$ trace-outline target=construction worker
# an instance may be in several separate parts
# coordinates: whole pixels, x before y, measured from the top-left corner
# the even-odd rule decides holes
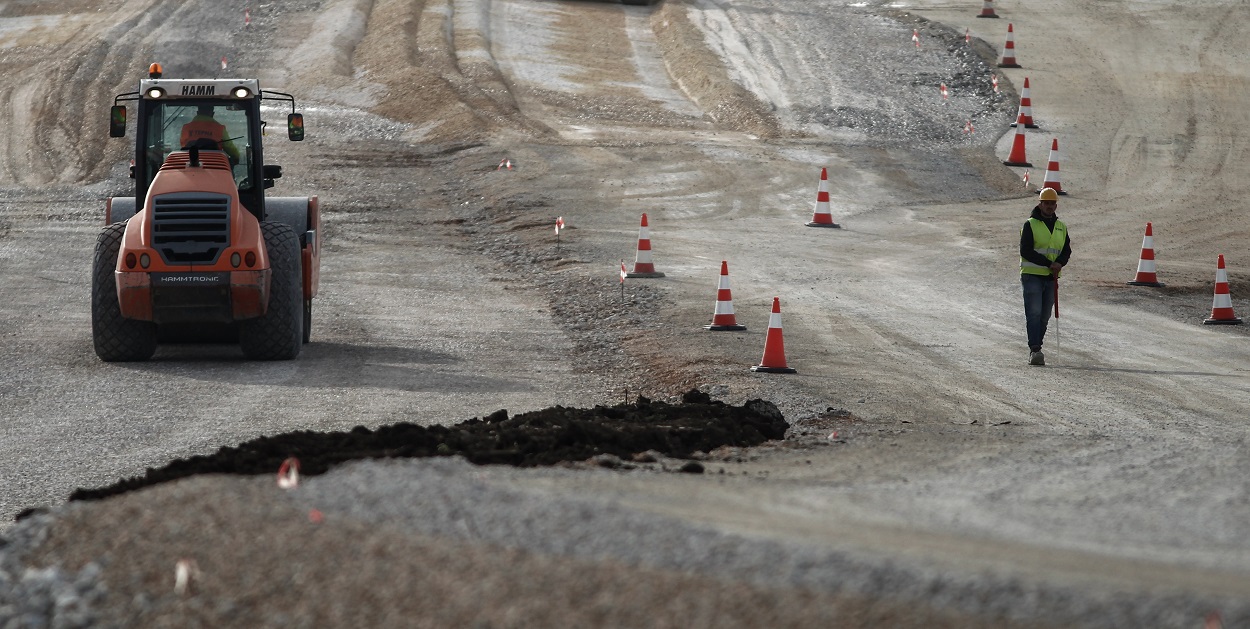
[[[1026,321],[1027,340],[1030,352],[1029,365],[1044,365],[1043,340],[1055,301],[1058,279],[1062,268],[1067,264],[1071,254],[1070,240],[1067,227],[1056,215],[1058,196],[1053,188],[1044,188],[1039,192],[1038,202],[1022,229],[1019,248],[1021,259],[1020,265]]]
[[[230,158],[232,164],[237,164],[239,160],[239,152],[227,135],[226,127],[214,119],[214,109],[212,105],[199,105],[196,116],[182,127],[181,131],[180,144],[183,149],[188,148],[198,141],[197,147],[225,151]]]

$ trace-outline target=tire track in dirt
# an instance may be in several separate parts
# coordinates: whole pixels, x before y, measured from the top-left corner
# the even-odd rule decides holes
[[[208,41],[227,41],[230,21],[221,19],[219,6],[204,7],[196,3],[131,0],[116,12],[91,18],[76,36],[52,47],[34,45],[16,54],[31,61],[0,82],[0,101],[5,103],[13,115],[0,125],[7,140],[0,149],[0,168],[13,182],[26,185],[75,184],[105,179],[114,164],[127,159],[131,142],[111,141],[105,130],[108,104],[116,94],[132,91],[150,63],[159,60],[172,75],[186,76],[196,68],[210,68],[218,51],[160,42],[168,41],[170,30],[184,29]]]
[[[154,2],[131,2],[122,8],[120,20],[114,14],[85,23],[81,33],[58,44],[30,44],[10,53],[18,62],[7,68],[0,85],[0,100],[12,114],[0,123],[0,133],[6,140],[0,150],[0,168],[12,182],[31,185],[78,182],[107,172],[109,160],[100,157],[109,152],[102,129],[107,112],[98,105],[109,100],[125,74],[136,66],[134,59],[142,40],[125,40],[126,33],[139,32],[161,22],[171,9],[167,6],[153,7]]]
[[[703,33],[689,19],[686,7],[679,3],[666,2],[653,14],[652,23],[669,74],[684,93],[704,112],[705,116],[723,128],[767,138],[781,136],[781,124],[769,110],[769,106],[732,79],[721,57],[706,46]]]
[[[296,69],[295,83],[319,88],[323,99],[413,125],[408,139],[424,142],[479,142],[512,134],[527,138],[556,136],[555,127],[567,127],[584,117],[606,118],[626,127],[662,125],[685,129],[713,122],[719,128],[768,136],[776,136],[778,125],[762,103],[730,80],[722,64],[707,50],[697,29],[685,19],[685,6],[660,5],[647,14],[638,9],[583,3],[546,3],[541,6],[510,0],[338,0],[323,7],[303,34],[290,27],[286,36],[300,42],[277,65]],[[562,81],[549,65],[570,54],[564,40],[569,38],[601,40],[610,54],[572,60],[584,67],[572,86],[552,83]],[[639,47],[634,40],[639,23],[655,32],[655,45]],[[641,71],[636,64],[668,69],[665,75]],[[536,74],[525,69],[534,62],[545,66]],[[675,98],[691,104],[667,102]],[[638,54],[656,56],[637,60]]]
[[[306,35],[291,35],[302,41],[278,64],[297,69],[294,83],[304,85],[308,91],[320,92],[319,99],[351,107],[360,107],[387,118],[413,125],[412,139],[427,142],[476,142],[509,128],[539,135],[549,130],[522,117],[489,51],[489,2],[478,0],[338,0],[319,11]]]

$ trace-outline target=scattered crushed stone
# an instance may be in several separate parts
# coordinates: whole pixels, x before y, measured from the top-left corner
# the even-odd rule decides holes
[[[1205,610],[1191,601],[1161,598],[1091,601],[1073,593],[1041,591],[1013,582],[962,583],[889,565],[865,566],[840,557],[716,534],[587,502],[504,491],[480,480],[493,472],[467,463],[504,462],[519,466],[567,463],[618,470],[711,449],[715,439],[778,439],[785,421],[761,411],[755,436],[714,419],[665,415],[677,407],[639,399],[637,403],[588,411],[555,409],[511,417],[504,412],[448,428],[391,427],[321,435],[295,433],[257,440],[203,460],[232,469],[198,468],[188,459],[113,486],[115,499],[57,506],[54,516],[32,513],[0,537],[0,627],[265,626],[803,626],[1028,627],[1018,618],[1049,613],[1054,626],[1181,626]],[[449,61],[436,55],[448,24],[425,18],[413,39],[404,31],[435,2],[377,1],[378,21],[389,24],[355,47],[361,77],[316,76],[331,64],[302,63],[308,82],[348,93],[363,81],[383,81],[393,86],[374,103],[356,103],[397,120],[420,122],[419,111],[443,122],[421,139],[466,147],[513,124],[513,133],[545,135],[516,116],[514,105],[467,83],[446,84],[438,78]],[[690,45],[695,30],[672,0],[657,8],[652,24],[663,47],[695,61],[669,71],[719,126],[768,138],[787,136],[768,106],[729,80],[703,47]],[[603,319],[603,304],[619,300],[613,286],[540,274],[527,279],[548,287],[560,281],[557,316],[586,353],[586,363],[616,365],[634,360],[618,356],[622,332],[646,323],[664,299],[657,290],[631,286],[620,315]],[[921,124],[916,108],[900,113],[910,126],[870,109],[844,107],[799,112],[803,121],[863,132],[887,145],[933,128],[923,147],[988,141],[961,137],[958,124]],[[931,29],[962,70],[947,85],[987,120],[1011,114],[1015,93],[992,94],[982,78],[994,53],[982,43],[968,51],[957,32]],[[464,230],[479,230],[477,243],[506,263],[528,268],[569,266],[561,256],[539,255],[504,231],[502,208],[490,208],[486,224],[465,223]],[[275,493],[271,473],[290,455],[299,456],[306,476],[332,470],[307,481],[301,492]],[[957,149],[966,160],[981,155],[986,176],[1003,192],[1020,185],[990,155]],[[258,6],[253,33],[269,34],[276,9],[351,3],[291,2]],[[593,110],[594,118],[627,120],[637,116],[624,99]],[[678,376],[652,368],[644,391],[658,393],[680,385]],[[262,58],[269,42],[252,36],[235,63]],[[395,160],[399,156],[363,152],[333,157],[344,162]],[[174,590],[174,565],[187,560],[189,585],[182,595]],[[935,76],[916,72],[900,84],[933,91]],[[631,415],[644,405],[667,425],[607,415]],[[1245,610],[1227,607],[1226,626],[1241,626],[1249,617]],[[350,458],[428,457],[333,466]],[[465,66],[461,71],[485,86],[488,69]],[[698,460],[683,460],[665,470],[697,472]],[[389,127],[361,132],[390,139],[400,132]],[[910,27],[924,23],[901,12],[890,17]],[[568,449],[549,457],[532,456],[568,441]],[[400,71],[390,64],[392,57],[414,60]],[[410,437],[405,455],[392,443]]]
[[[348,473],[318,477],[287,493],[275,488],[271,479],[202,475],[97,502],[72,504],[56,519],[38,515],[18,525],[16,534],[37,535],[45,541],[29,564],[71,566],[87,584],[74,591],[63,586],[46,596],[32,586],[29,599],[12,601],[0,587],[0,626],[104,627],[483,627],[796,627],[819,626],[970,628],[1046,626],[1012,621],[1005,613],[989,619],[888,598],[873,600],[848,589],[827,591],[793,584],[821,572],[833,580],[855,564],[808,557],[771,544],[764,545],[573,500],[556,500],[509,491],[476,479],[476,468],[458,457],[422,460],[354,463]],[[559,545],[597,550],[631,547],[643,553],[643,560],[546,552]],[[883,593],[903,584],[882,570],[860,582]],[[765,586],[750,577],[761,569],[782,584]],[[975,592],[937,587],[957,598],[975,596]],[[24,579],[34,585],[44,573],[36,567]],[[5,574],[4,548],[0,546],[0,584]],[[178,586],[179,565],[184,569],[183,587]],[[546,522],[559,525],[558,531],[541,528]]]

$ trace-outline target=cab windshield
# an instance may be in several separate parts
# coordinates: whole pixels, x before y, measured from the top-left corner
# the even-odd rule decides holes
[[[242,192],[253,185],[248,176],[252,159],[252,143],[248,137],[249,111],[244,104],[203,101],[179,100],[151,102],[146,122],[146,138],[142,139],[146,148],[147,172],[150,178],[154,176],[167,156],[173,151],[194,148],[224,151],[229,159],[236,184]]]

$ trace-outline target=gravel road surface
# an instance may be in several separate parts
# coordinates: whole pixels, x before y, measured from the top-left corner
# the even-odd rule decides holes
[[[139,0],[0,0],[0,360],[0,626],[626,626],[1159,627],[1250,626],[1250,459],[1247,455],[1250,337],[1242,326],[1208,326],[1217,255],[1225,255],[1235,310],[1250,308],[1243,205],[1248,191],[1250,72],[1238,25],[1250,23],[1250,6],[1237,0],[995,1],[999,19],[976,19],[983,3],[969,0],[664,0],[649,7],[570,0],[273,0],[264,4]],[[146,364],[102,364],[90,349],[90,256],[107,196],[127,193],[129,148],[103,131],[112,96],[131,90],[153,60],[171,76],[245,75],[296,97],[307,119],[307,142],[268,141],[267,160],[285,167],[276,194],[320,196],[326,236],[311,342],[295,362],[247,363],[233,345],[169,345]],[[627,395],[674,400],[693,387],[729,404],[768,399],[792,425],[786,440],[699,455],[704,474],[674,474],[675,465],[518,469],[451,458],[350,463],[284,492],[268,477],[199,476],[96,502],[67,501],[68,495],[265,435],[394,424],[449,425],[495,412],[618,404]],[[1061,284],[1061,318],[1047,337],[1047,367],[1028,367],[1015,247],[1056,139],[1074,255]],[[773,297],[781,297],[787,360],[798,374],[757,374]],[[721,260],[729,261],[740,332],[708,332]],[[1005,167],[1024,78],[1039,128],[1025,134],[1031,169]],[[647,213],[658,279],[617,279],[635,255],[640,214]],[[1146,223],[1151,221],[1162,288],[1130,287]],[[809,228],[820,170],[827,169],[835,230]],[[1010,23],[1021,69],[996,67]],[[183,565],[191,585],[175,592],[176,566]]]

